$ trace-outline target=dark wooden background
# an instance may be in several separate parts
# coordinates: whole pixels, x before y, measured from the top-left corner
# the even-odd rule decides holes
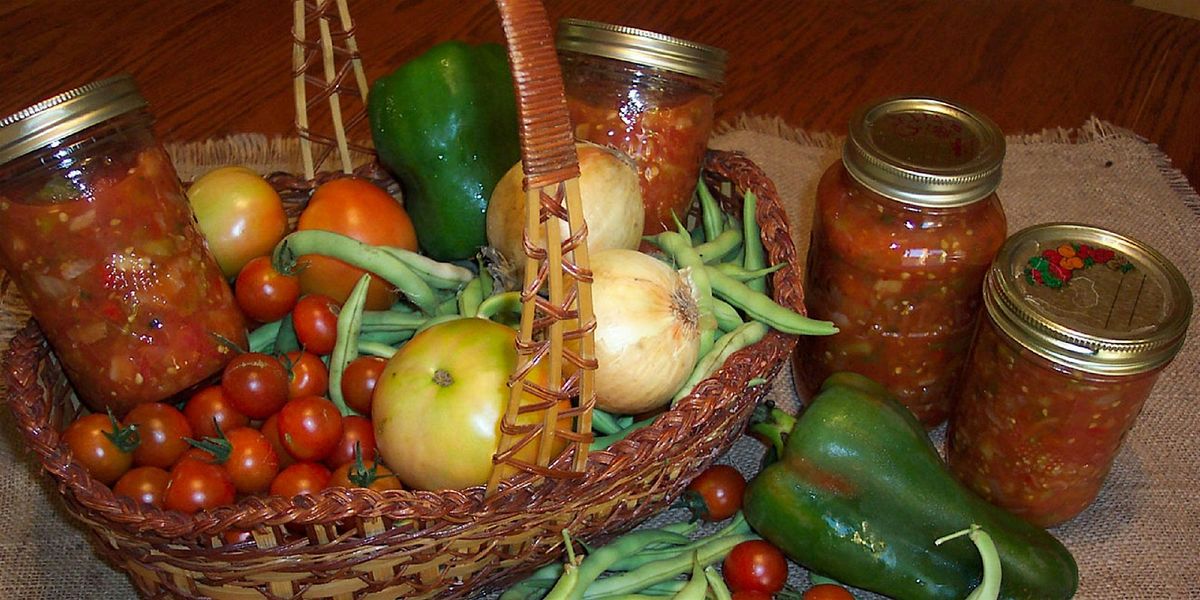
[[[813,131],[844,133],[849,113],[860,104],[888,94],[935,94],[963,101],[990,116],[1008,133],[1035,132],[1048,127],[1078,127],[1092,114],[1157,142],[1195,186],[1200,180],[1200,21],[1138,8],[1112,0],[546,0],[549,18],[581,17],[641,27],[724,47],[732,53],[727,88],[719,104],[719,117],[728,118],[744,112],[781,116],[787,123]],[[242,132],[289,133],[293,119],[290,36],[292,3],[285,0],[4,0],[0,10],[0,113],[7,114],[50,95],[104,76],[128,71],[137,78],[157,117],[160,138],[170,141],[198,140]],[[350,0],[369,80],[373,80],[436,42],[452,38],[501,41],[497,10],[486,0]]]

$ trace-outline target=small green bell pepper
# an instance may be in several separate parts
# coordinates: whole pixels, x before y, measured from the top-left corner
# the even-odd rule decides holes
[[[900,599],[963,599],[982,579],[981,559],[969,540],[962,538],[935,545],[937,538],[974,525],[984,528],[996,543],[1002,566],[1001,597],[1047,600],[1072,597],[1078,584],[1078,567],[1068,550],[1050,534],[983,500],[954,479],[916,418],[878,384],[862,376],[840,373],[830,377],[788,434],[780,459],[763,469],[747,486],[743,510],[752,527],[797,562],[815,572],[849,584]]]
[[[504,47],[497,44],[469,45],[458,40],[438,44],[373,84],[368,97],[367,110],[374,145],[381,164],[397,177],[403,186],[405,207],[414,224],[419,244],[425,254],[439,261],[471,259],[486,242],[485,216],[487,204],[497,182],[520,158],[515,95]]]

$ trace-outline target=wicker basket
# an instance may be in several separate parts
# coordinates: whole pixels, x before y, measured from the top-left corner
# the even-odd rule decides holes
[[[35,323],[30,322],[12,339],[3,360],[8,403],[28,445],[61,492],[67,508],[95,538],[97,553],[127,573],[144,597],[208,597],[217,599],[463,597],[508,583],[562,554],[562,529],[584,540],[599,541],[632,527],[668,506],[695,475],[726,451],[743,432],[751,412],[795,346],[794,337],[771,331],[763,340],[732,355],[717,372],[653,423],[604,451],[590,453],[583,478],[541,479],[526,472],[489,497],[482,486],[460,491],[423,492],[329,489],[312,496],[254,498],[192,516],[136,505],[90,477],[60,444],[60,431],[80,412],[79,404]],[[739,153],[709,152],[704,175],[714,189],[729,188],[729,195],[717,194],[727,211],[740,211],[740,196],[751,190],[759,197],[757,218],[770,261],[789,265],[772,276],[774,295],[778,302],[803,311],[800,273],[783,209],[774,186],[759,169]],[[517,87],[526,77],[522,48],[549,44],[549,26],[537,0],[500,1]],[[521,131],[523,161],[544,165],[555,144],[527,126]],[[291,196],[302,195],[314,182],[276,176],[272,181]],[[229,534],[250,529],[253,539],[228,544]],[[518,102],[524,109],[529,101],[521,87]],[[574,162],[548,170],[574,170]]]

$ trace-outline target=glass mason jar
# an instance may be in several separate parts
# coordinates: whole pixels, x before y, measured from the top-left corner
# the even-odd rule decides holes
[[[948,432],[948,461],[955,476],[988,500],[1040,526],[1050,527],[1075,517],[1096,498],[1124,438],[1133,425],[1160,374],[1182,346],[1192,311],[1192,295],[1181,273],[1159,253],[1136,240],[1099,228],[1069,224],[1049,224],[1023,229],[1006,242],[987,275],[984,290],[986,316],[981,323]]]
[[[833,321],[841,331],[830,337],[802,337],[795,359],[796,382],[811,393],[833,372],[850,370],[877,380],[895,395],[929,428],[948,418],[954,388],[967,355],[981,307],[981,280],[1006,235],[1006,218],[996,194],[1006,145],[1000,130],[988,119],[963,107],[933,98],[894,98],[859,110],[851,121],[842,159],[829,167],[818,184],[805,283],[806,305],[812,317]]]
[[[566,18],[559,25],[556,38],[568,107],[577,138],[611,147],[629,155],[637,165],[646,212],[644,234],[654,234],[674,227],[672,212],[682,220],[690,208],[714,118],[714,105],[722,85],[726,55],[723,50],[639,29]]]
[[[0,120],[0,264],[12,277],[50,343],[80,399],[94,410],[122,414],[138,403],[163,400],[216,374],[233,354],[221,338],[245,348],[245,326],[230,289],[195,225],[191,209],[169,158],[150,131],[151,119],[131,77],[123,76],[100,81],[60,94]]]

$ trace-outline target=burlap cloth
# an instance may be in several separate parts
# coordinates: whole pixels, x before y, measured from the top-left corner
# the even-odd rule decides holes
[[[1200,481],[1200,448],[1196,442],[1200,416],[1195,400],[1200,397],[1200,330],[1193,321],[1193,335],[1159,383],[1124,446],[1098,501],[1078,518],[1051,531],[1071,549],[1081,568],[1079,598],[1200,598]],[[1011,231],[1040,222],[1067,220],[1106,226],[1152,243],[1182,270],[1193,290],[1200,290],[1200,198],[1154,146],[1094,119],[1078,128],[1010,138],[1001,195]],[[135,596],[129,581],[95,557],[85,537],[64,512],[55,492],[26,453],[8,411],[4,411],[0,448],[0,598],[125,598]],[[839,138],[793,131],[775,119],[747,118],[723,128],[712,140],[716,148],[742,150],[767,171],[785,198],[798,248],[806,248],[812,198],[819,173],[838,156]],[[242,163],[262,171],[298,169],[281,158],[294,155],[294,146],[256,136],[171,148],[185,180],[219,164]],[[751,473],[759,452],[758,444],[745,438],[723,459]],[[790,374],[786,372],[776,382],[771,395],[781,403],[795,405]],[[0,326],[11,328],[18,320],[10,297],[0,307]],[[681,518],[679,511],[669,511],[662,519]],[[793,567],[793,579],[800,580],[804,573]]]

